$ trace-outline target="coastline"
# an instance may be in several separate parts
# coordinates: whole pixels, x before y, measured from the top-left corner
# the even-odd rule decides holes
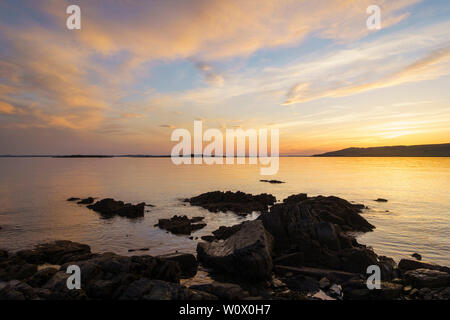
[[[61,241],[38,245],[34,250],[22,250],[15,253],[0,251],[0,299],[172,299],[179,300],[199,299],[204,300],[227,299],[322,300],[335,299],[339,300],[356,299],[411,300],[448,299],[450,295],[450,268],[412,259],[403,259],[397,264],[390,258],[376,255],[372,249],[358,243],[355,237],[348,235],[350,231],[369,232],[376,227],[369,224],[360,214],[363,205],[354,204],[336,197],[309,197],[305,194],[292,195],[279,204],[267,196],[238,193],[211,192],[187,200],[192,205],[199,205],[212,212],[224,211],[245,212],[257,208],[262,211],[259,218],[230,227],[222,227],[198,242],[197,255],[178,253],[155,257],[150,255],[120,256],[113,253],[96,254],[91,252],[89,246],[68,241]],[[81,291],[68,291],[65,285],[68,275],[65,271],[70,264],[78,264],[84,277]],[[378,265],[381,270],[381,289],[369,290],[366,285],[367,269],[371,265]],[[206,270],[211,282],[198,284],[194,279],[200,264],[200,270]],[[115,208],[112,213],[136,216],[135,206]],[[112,207],[99,207],[102,214],[111,214]]]

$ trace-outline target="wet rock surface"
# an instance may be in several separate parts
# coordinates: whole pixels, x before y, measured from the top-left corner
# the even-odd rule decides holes
[[[199,261],[205,265],[210,266],[223,272],[250,279],[259,280],[263,280],[270,277],[272,269],[272,259],[271,255],[272,245],[272,237],[264,228],[263,224],[258,220],[242,222],[240,230],[225,240],[217,240],[209,243],[203,242],[199,243],[197,247],[197,253]]]
[[[157,226],[162,229],[164,229],[174,234],[181,234],[190,235],[194,231],[199,230],[207,225],[204,223],[200,223],[205,217],[195,217],[190,219],[186,216],[178,216],[176,215],[169,219],[159,219]]]
[[[265,194],[254,195],[241,192],[234,192],[228,191],[226,192],[218,191],[209,192],[184,200],[194,206],[199,206],[213,212],[225,212],[230,211],[239,214],[245,215],[254,212],[254,211],[259,212],[267,211],[268,207],[276,202],[276,198],[272,195],[263,193]]]
[[[108,218],[115,216],[120,216],[130,218],[136,218],[144,216],[145,203],[141,203],[134,205],[129,203],[125,203],[122,201],[117,201],[111,198],[107,198],[96,202],[91,205],[89,205],[86,207],[101,214],[103,217]]]
[[[25,253],[23,251],[10,254],[2,262],[0,276],[0,300],[23,300],[27,299],[46,300],[122,299],[193,299],[197,300],[206,299],[217,299],[217,297],[208,293],[189,289],[179,284],[181,272],[180,265],[186,266],[187,257],[181,255],[162,258],[149,256],[122,256],[112,253],[92,254],[89,246],[69,241],[58,241],[41,245]],[[68,265],[78,265],[81,271],[81,289],[68,289],[67,282],[70,274],[66,273]],[[38,271],[38,266],[43,263],[50,264],[58,263],[62,265],[57,268],[43,268]],[[190,259],[195,259],[191,254]]]

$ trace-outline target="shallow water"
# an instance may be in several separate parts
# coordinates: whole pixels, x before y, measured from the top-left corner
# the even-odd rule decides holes
[[[365,204],[370,208],[363,215],[377,227],[375,231],[359,236],[359,241],[373,247],[377,253],[399,259],[417,251],[426,260],[441,264],[450,265],[450,158],[280,158],[280,170],[276,176],[262,177],[259,173],[259,165],[173,165],[169,158],[116,158],[96,159],[0,158],[0,247],[12,250],[28,248],[39,242],[57,239],[66,239],[89,244],[94,252],[113,251],[119,254],[129,254],[127,250],[146,247],[151,249],[142,253],[156,255],[176,250],[194,252],[197,241],[167,233],[154,226],[159,218],[183,214],[190,216],[205,216],[206,227],[194,233],[194,237],[205,235],[223,225],[234,225],[243,219],[231,213],[211,213],[203,209],[184,204],[179,199],[214,190],[239,190],[251,193],[271,193],[281,200],[291,194],[305,192],[311,195],[334,195],[356,202]],[[83,197],[91,196],[101,198],[110,197],[132,203],[145,202],[155,205],[142,219],[132,220],[124,218],[101,219],[99,215],[83,206],[65,201],[70,196]],[[266,178],[287,181],[283,184],[269,184],[258,181]],[[378,197],[388,199],[387,204],[372,201]],[[256,213],[246,219],[257,218]]]

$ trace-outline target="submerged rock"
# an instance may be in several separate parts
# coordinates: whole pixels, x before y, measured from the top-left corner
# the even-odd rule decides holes
[[[381,198],[377,198],[377,199],[373,201],[382,202],[388,202],[388,200],[386,199]]]
[[[94,198],[90,197],[87,198],[83,199],[82,199],[76,203],[80,204],[92,204],[94,202]]]
[[[254,212],[262,212],[268,210],[268,206],[272,205],[276,202],[276,198],[272,195],[264,193],[259,195],[254,195],[241,192],[233,192],[229,191],[225,192],[217,191],[209,192],[184,200],[192,205],[202,207],[212,212],[225,212],[230,211],[239,214],[248,214]]]
[[[272,236],[265,230],[261,221],[255,220],[242,223],[240,230],[225,240],[215,241],[208,243],[204,242],[198,243],[197,248],[198,259],[205,265],[220,271],[251,280],[262,280],[270,278],[272,267],[271,248],[272,250]]]
[[[170,232],[176,234],[184,234],[189,235],[193,232],[206,226],[206,223],[196,223],[202,221],[205,217],[195,217],[190,219],[186,216],[178,216],[176,215],[169,219],[159,219],[157,226]]]
[[[80,198],[76,197],[71,197],[66,200],[67,201],[71,201],[69,202],[81,200]]]
[[[125,203],[122,201],[117,201],[111,198],[107,198],[102,200],[98,201],[94,204],[87,206],[88,208],[100,213],[103,217],[112,217],[117,215],[123,217],[134,218],[143,217],[144,213],[145,203],[141,203],[134,205],[129,203]]]

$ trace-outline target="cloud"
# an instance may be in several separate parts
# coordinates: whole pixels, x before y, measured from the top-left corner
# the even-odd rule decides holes
[[[4,114],[11,115],[15,114],[18,112],[16,108],[12,105],[6,102],[0,101],[0,114]]]
[[[171,128],[171,129],[175,128],[175,126],[170,124],[161,124],[163,125],[159,125],[159,127],[166,128]]]
[[[197,62],[196,64],[195,62],[195,67],[202,73],[205,78],[206,82],[211,85],[220,87],[223,86],[224,80],[223,76],[214,70],[213,69],[210,65],[201,62]]]
[[[308,83],[302,83],[296,85],[288,91],[287,98],[283,104],[286,105],[306,102],[326,97],[341,97],[355,94],[370,90],[398,85],[405,83],[434,79],[440,76],[445,75],[450,73],[450,67],[441,65],[450,60],[450,47],[448,48],[440,48],[430,53],[426,56],[414,62],[400,70],[393,73],[380,80],[359,84],[342,85],[338,84],[337,86],[329,88],[320,88],[311,90]]]
[[[120,115],[124,118],[141,118],[145,117],[145,115],[137,113],[123,113]]]

